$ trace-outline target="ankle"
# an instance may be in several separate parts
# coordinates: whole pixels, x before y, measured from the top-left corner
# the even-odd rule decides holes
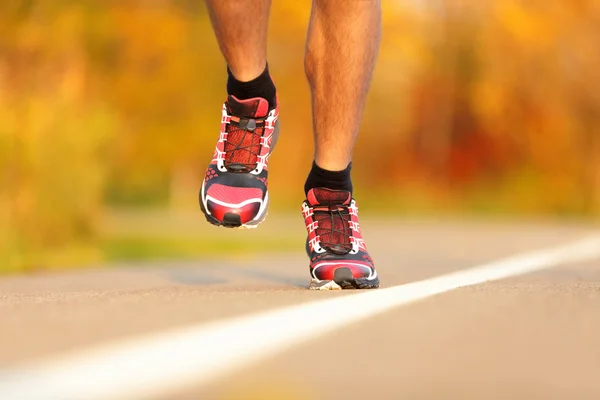
[[[271,78],[267,64],[262,72],[257,76],[250,80],[246,81],[239,80],[228,67],[227,70],[228,74],[227,89],[228,94],[234,96],[240,100],[244,100],[258,97],[266,99],[269,103],[269,108],[274,108],[276,105],[276,88]]]
[[[311,170],[306,180],[304,189],[306,194],[312,189],[318,187],[322,187],[335,190],[344,190],[352,193],[353,187],[350,174],[352,163],[348,164],[347,167],[342,170],[337,171],[333,171],[321,168],[317,163],[313,161]]]
[[[227,70],[228,76],[232,77],[239,82],[244,83],[254,80],[260,76],[265,70],[265,64],[259,66],[243,66],[243,68],[239,68],[236,66],[227,65]]]

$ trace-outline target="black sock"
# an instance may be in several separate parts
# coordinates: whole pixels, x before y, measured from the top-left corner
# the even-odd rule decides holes
[[[237,80],[233,75],[231,71],[227,68],[228,75],[227,88],[228,94],[234,96],[240,100],[243,100],[258,97],[266,99],[269,103],[269,108],[274,108],[276,104],[276,88],[269,74],[268,63],[263,72],[257,77],[250,81],[244,82]]]
[[[312,168],[306,180],[304,189],[306,195],[309,190],[318,187],[322,187],[335,190],[344,190],[352,193],[353,187],[350,174],[352,163],[349,164],[344,170],[338,171],[331,171],[320,168],[313,160]]]

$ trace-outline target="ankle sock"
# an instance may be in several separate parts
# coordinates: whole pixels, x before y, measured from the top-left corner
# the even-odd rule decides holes
[[[344,170],[338,171],[332,171],[326,170],[320,167],[313,161],[312,167],[304,185],[305,195],[310,190],[317,187],[322,187],[335,190],[344,190],[352,193],[353,187],[350,174],[352,163],[349,164]]]
[[[276,88],[269,73],[268,64],[267,64],[263,72],[257,77],[250,81],[244,82],[237,80],[230,70],[231,69],[227,68],[228,75],[227,86],[227,91],[229,95],[233,95],[240,100],[243,100],[258,97],[266,99],[269,103],[269,108],[274,108],[276,105]]]

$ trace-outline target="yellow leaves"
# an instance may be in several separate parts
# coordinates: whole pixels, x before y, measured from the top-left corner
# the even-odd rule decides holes
[[[182,14],[176,13],[174,9],[166,4],[159,6],[142,7],[129,3],[124,3],[115,8],[107,10],[113,17],[114,24],[113,26],[117,34],[130,48],[132,58],[153,54],[157,55],[176,54],[181,52],[189,39],[189,18]]]
[[[0,85],[3,94],[0,98],[0,152],[2,168],[0,202],[3,211],[0,233],[0,258],[6,261],[2,268],[44,266],[42,254],[77,243],[87,249],[101,211],[106,172],[104,150],[114,130],[110,114],[94,96],[90,86],[90,67],[85,49],[85,13],[75,2],[60,6],[46,2],[33,4],[28,12],[24,14],[13,31],[14,39],[7,42],[7,56],[1,64]]]
[[[271,14],[270,31],[272,35],[290,35],[291,32],[297,38],[303,37],[306,32],[307,25],[310,14],[310,8],[311,0],[295,0],[293,1],[281,1],[272,3]]]
[[[498,83],[491,80],[482,80],[474,83],[471,95],[471,105],[480,118],[484,120],[489,120],[499,122],[505,117],[506,102],[510,100],[507,95],[504,85]]]
[[[536,3],[532,3],[514,0],[495,1],[496,9],[496,17],[503,25],[508,32],[517,40],[519,45],[522,46],[524,51],[535,51],[545,49],[552,45],[556,37],[558,31],[557,26],[557,21],[549,18],[544,8],[551,7],[550,2]]]

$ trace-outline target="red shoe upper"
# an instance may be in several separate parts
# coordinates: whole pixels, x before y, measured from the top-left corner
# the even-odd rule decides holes
[[[351,270],[354,278],[370,278],[375,276],[374,263],[367,251],[359,226],[357,205],[350,192],[333,190],[324,188],[316,188],[309,191],[306,200],[303,204],[303,214],[308,235],[307,242],[307,252],[310,258],[310,267],[313,277],[320,280],[332,280],[336,268],[345,267]]]
[[[207,216],[216,219],[215,223],[222,222],[226,213],[239,214],[242,225],[251,222],[265,212],[267,200],[268,159],[276,143],[278,132],[278,106],[270,110],[267,100],[260,98],[241,100],[230,95],[222,108],[221,130],[212,160],[207,169],[200,196],[201,206]]]

